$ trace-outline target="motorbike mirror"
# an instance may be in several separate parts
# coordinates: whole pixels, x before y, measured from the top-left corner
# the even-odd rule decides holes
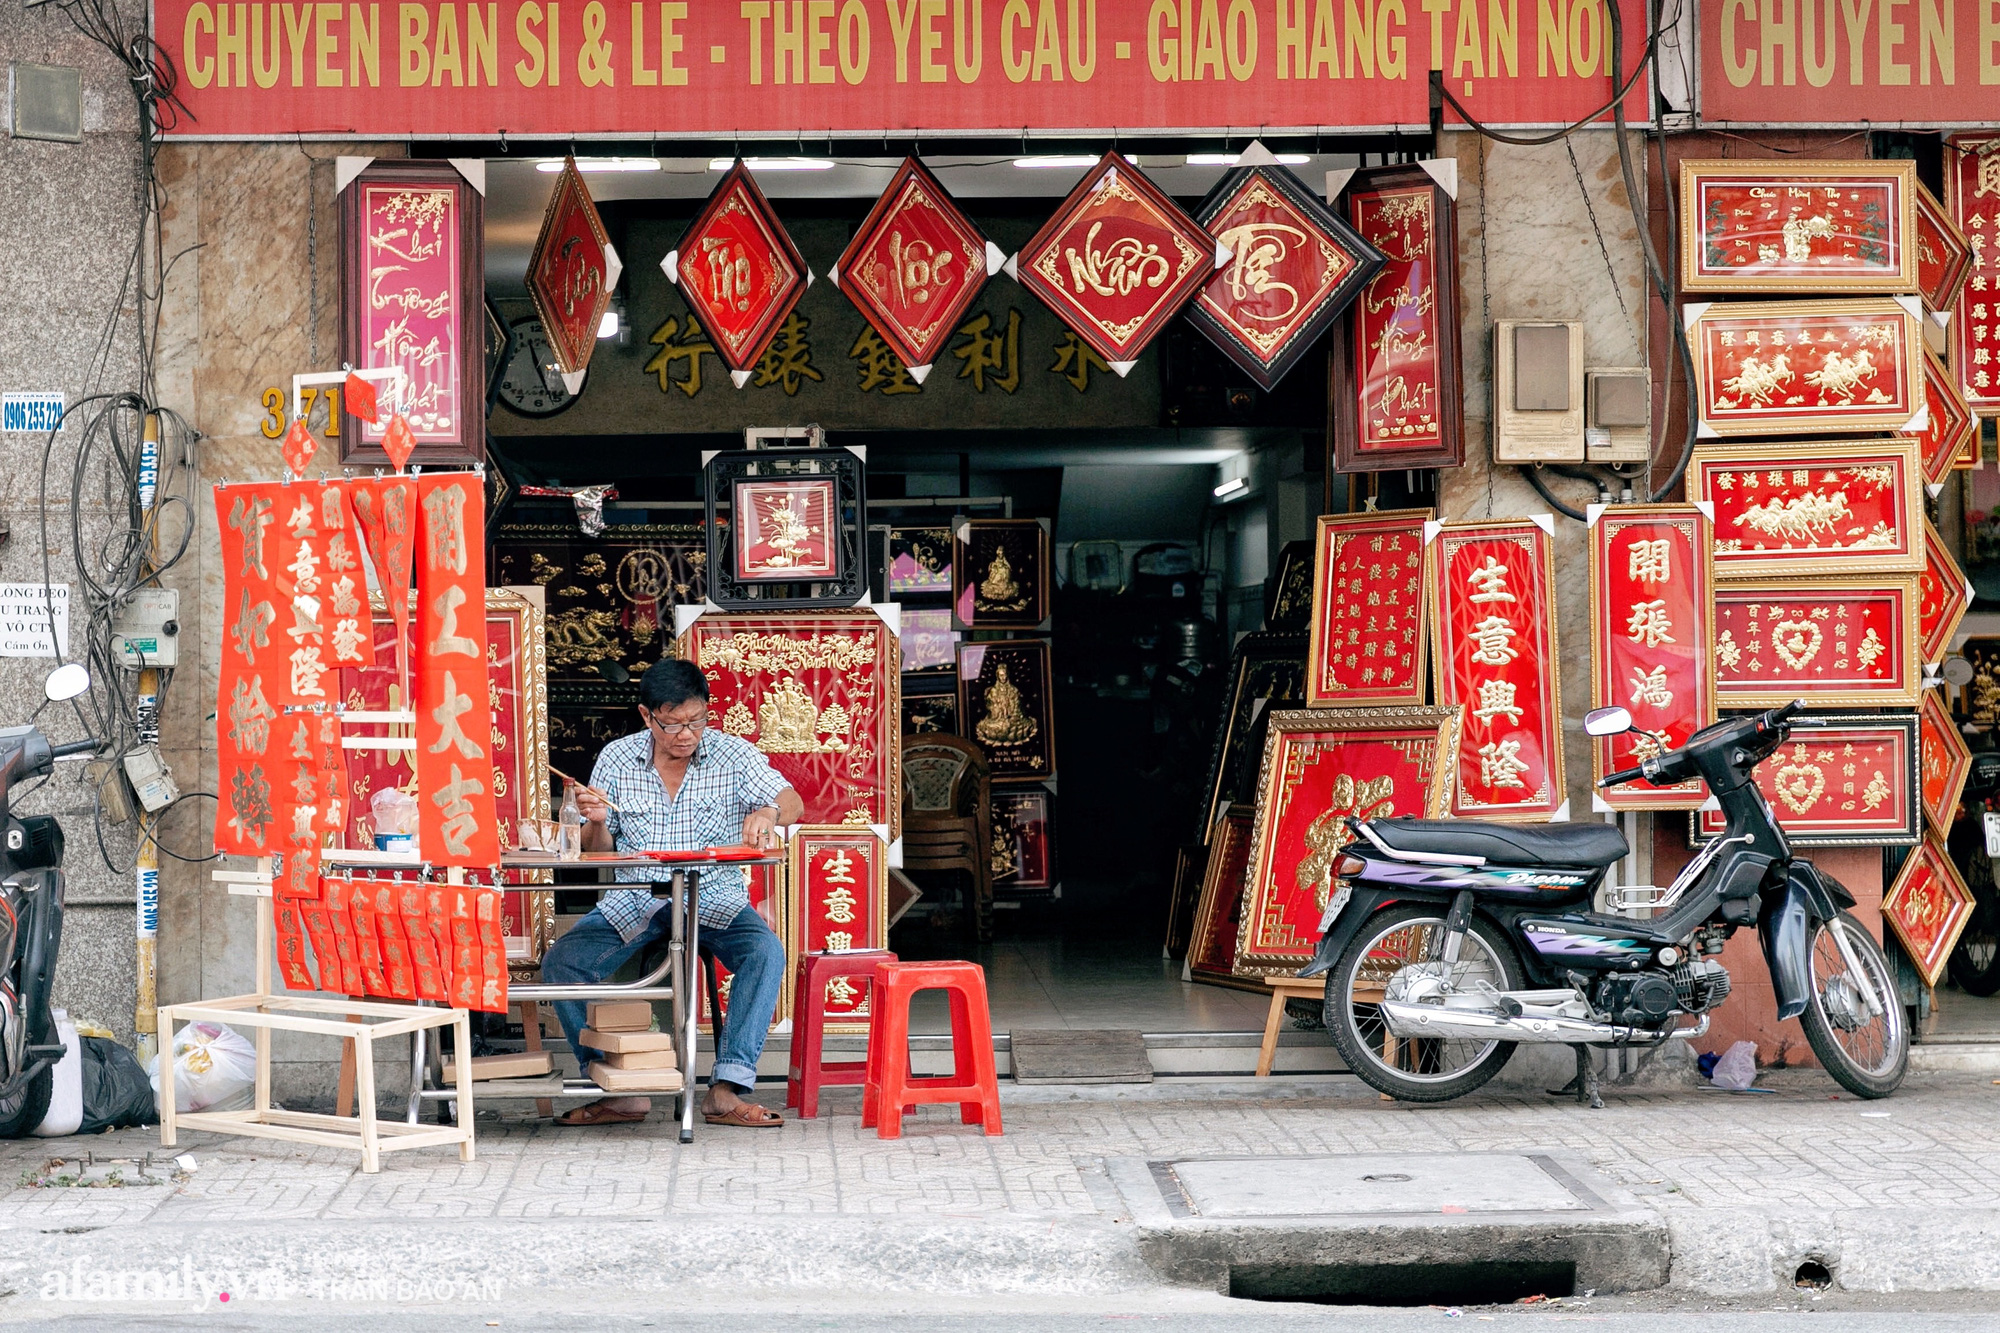
[[[45,682],[45,694],[49,701],[56,702],[67,701],[88,692],[91,684],[90,676],[86,667],[80,663],[69,663],[59,667],[48,676]]]
[[[1971,683],[1975,674],[1972,664],[1962,656],[1953,656],[1945,659],[1942,665],[1942,677],[1951,685],[1961,688]]]
[[[1591,710],[1583,719],[1585,732],[1592,737],[1604,737],[1624,733],[1632,728],[1633,722],[1628,710],[1619,706],[1611,706]]]

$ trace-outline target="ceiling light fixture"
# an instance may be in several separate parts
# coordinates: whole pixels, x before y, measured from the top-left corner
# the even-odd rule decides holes
[[[661,164],[657,159],[605,158],[577,158],[578,171],[588,174],[614,172],[655,172],[661,170]],[[536,168],[539,172],[550,174],[560,173],[564,165],[564,159],[549,159],[537,163]]]
[[[601,318],[597,333],[599,339],[615,338],[618,334],[620,321],[618,312],[614,310],[607,310]]]
[[[1240,154],[1230,153],[1190,153],[1185,156],[1185,164],[1190,167],[1210,167],[1214,166],[1231,167],[1238,165]],[[1280,153],[1274,155],[1278,163],[1286,165],[1301,165],[1310,161],[1310,155],[1297,153]]]
[[[794,157],[768,159],[752,157],[741,159],[751,171],[822,171],[832,169],[836,164],[829,160]],[[727,158],[714,158],[709,163],[709,171],[727,171],[734,165],[735,159]]]
[[[1218,499],[1226,499],[1237,494],[1248,490],[1248,483],[1243,477],[1235,477],[1213,488],[1213,495]]]

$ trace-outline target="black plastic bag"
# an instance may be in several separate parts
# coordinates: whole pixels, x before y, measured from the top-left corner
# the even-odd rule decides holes
[[[113,1040],[95,1037],[81,1037],[83,1115],[78,1134],[92,1134],[111,1128],[157,1124],[156,1102],[149,1077],[134,1055]]]

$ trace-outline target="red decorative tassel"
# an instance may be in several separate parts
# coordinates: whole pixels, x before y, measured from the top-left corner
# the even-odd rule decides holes
[[[390,416],[384,433],[383,448],[390,462],[399,472],[404,469],[417,443],[413,432],[405,416],[399,412]]]
[[[302,419],[294,419],[289,427],[281,445],[281,454],[286,465],[294,476],[302,477],[317,449],[317,443]]]
[[[347,412],[354,417],[372,424],[379,421],[379,410],[377,390],[373,384],[350,371],[343,382],[342,391],[343,402]]]

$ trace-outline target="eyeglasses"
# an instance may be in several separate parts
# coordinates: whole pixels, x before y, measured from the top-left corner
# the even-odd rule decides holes
[[[662,734],[670,737],[685,734],[700,734],[708,725],[705,720],[681,723],[664,722],[656,719],[650,719]]]

